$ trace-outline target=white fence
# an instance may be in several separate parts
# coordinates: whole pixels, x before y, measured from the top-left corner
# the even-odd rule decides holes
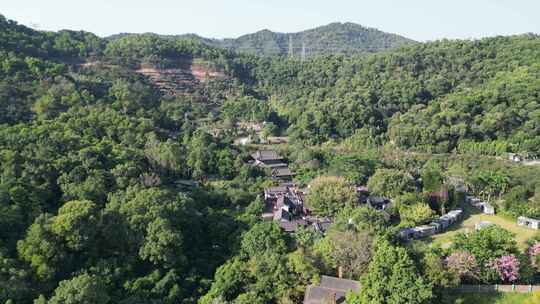
[[[523,293],[536,292],[540,292],[540,285],[503,285],[495,284],[493,285],[461,285],[453,289],[454,290],[464,293],[480,293],[501,292],[512,292]]]

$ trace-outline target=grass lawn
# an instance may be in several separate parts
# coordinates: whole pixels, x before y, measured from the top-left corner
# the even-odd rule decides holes
[[[528,293],[464,293],[458,293],[450,295],[444,297],[442,303],[455,304],[522,304],[527,300],[531,300],[534,294]]]
[[[437,234],[423,240],[428,242],[432,242],[435,244],[439,244],[443,247],[449,247],[451,244],[452,237],[456,234],[460,232],[474,231],[475,227],[475,224],[481,221],[488,221],[510,231],[515,234],[515,237],[519,247],[523,249],[526,247],[525,241],[535,235],[539,231],[519,226],[517,225],[516,220],[499,215],[490,215],[484,214],[475,208],[467,204],[464,209],[464,220],[451,226],[445,233]]]

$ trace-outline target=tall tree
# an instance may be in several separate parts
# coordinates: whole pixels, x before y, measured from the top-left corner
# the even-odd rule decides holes
[[[335,263],[345,277],[352,279],[358,279],[366,273],[373,254],[373,238],[366,232],[360,232],[348,231],[342,232],[336,231],[332,231],[329,236],[332,247],[330,254]]]
[[[430,283],[423,279],[413,261],[404,248],[393,246],[388,242],[383,240],[377,243],[375,253],[372,261],[369,266],[367,275],[362,278],[362,287],[360,294],[359,302],[352,303],[372,304],[400,304],[429,303],[433,295]]]
[[[370,177],[367,184],[370,191],[375,194],[393,198],[405,193],[415,191],[415,186],[414,181],[411,176],[407,173],[399,170],[389,169],[378,169],[375,174]]]
[[[306,199],[308,206],[315,214],[323,216],[334,216],[341,210],[345,208],[354,206],[358,201],[354,187],[341,177],[329,176],[323,176],[315,179],[310,183],[310,187]]]
[[[51,304],[104,304],[109,303],[110,299],[105,285],[100,277],[93,276],[86,274],[82,274],[69,280],[61,281],[55,291],[53,297],[46,303]]]

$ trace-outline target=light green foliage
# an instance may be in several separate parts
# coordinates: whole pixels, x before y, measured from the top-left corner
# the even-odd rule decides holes
[[[221,149],[216,154],[216,159],[217,157],[216,163],[217,171],[221,177],[228,179],[233,178],[237,170],[235,167],[235,158],[233,152],[229,149]]]
[[[25,239],[18,242],[17,247],[19,255],[22,259],[30,264],[35,271],[38,278],[45,280],[52,279],[56,273],[62,270],[67,270],[68,266],[66,262],[69,261],[69,255],[59,239],[51,230],[51,226],[53,222],[53,217],[48,214],[41,214],[35,221],[28,230]]]
[[[258,197],[253,201],[245,208],[245,212],[242,218],[245,221],[252,226],[261,220],[261,215],[263,212],[265,206],[265,202],[260,196],[256,196]]]
[[[213,172],[215,165],[215,159],[213,154],[217,148],[210,135],[198,129],[194,134],[191,139],[189,150],[187,157],[187,163],[190,167],[192,176],[197,179],[201,179],[206,177],[209,172]]]
[[[258,100],[250,96],[246,96],[242,97],[237,97],[229,99],[224,102],[221,115],[225,118],[223,119],[233,122],[240,120],[253,121],[262,121],[266,119],[270,114],[270,109],[266,103],[262,103]]]
[[[491,201],[496,195],[500,196],[506,192],[509,186],[509,176],[505,172],[501,171],[485,171],[479,170],[470,175],[467,181],[473,193],[480,196],[486,200]]]
[[[433,192],[440,191],[442,186],[444,182],[444,178],[440,169],[436,165],[428,166],[426,164],[422,170],[421,175],[423,186],[423,190],[426,192]]]
[[[538,303],[538,301],[535,301],[534,297],[538,297],[537,295],[529,293],[456,293],[449,293],[444,296],[444,300],[448,303],[455,304],[466,304],[470,303],[479,304],[529,304]]]
[[[432,150],[443,152],[451,150],[456,147],[457,139],[475,138],[474,133],[484,134],[485,138],[493,140],[502,140],[514,135],[521,137],[519,141],[521,146],[528,146],[527,142],[537,136],[537,125],[522,122],[531,118],[538,112],[538,103],[529,97],[538,93],[538,66],[532,67],[511,67],[506,71],[498,74],[484,84],[472,90],[458,90],[427,106],[415,106],[408,112],[402,115],[397,115],[390,123],[390,137],[401,145],[408,146],[432,145],[438,143]],[[493,144],[487,147],[476,147],[472,142],[468,141],[459,145],[459,151],[466,152],[479,152],[491,155],[501,154],[507,151],[509,144]],[[476,111],[479,104],[484,111]],[[475,123],[466,123],[471,120]]]
[[[524,215],[529,214],[530,211],[528,206],[527,201],[532,194],[526,187],[520,185],[513,188],[506,194],[503,197],[504,201],[503,206],[504,210],[509,213],[516,217]]]
[[[158,218],[148,224],[144,243],[140,248],[139,253],[141,258],[149,260],[151,262],[156,263],[175,264],[178,260],[182,261],[182,255],[178,250],[181,246],[183,242],[183,236],[177,231],[176,231],[170,222],[162,218]]]
[[[313,253],[318,257],[321,262],[321,267],[325,272],[329,273],[333,273],[337,270],[339,265],[337,265],[335,260],[332,255],[333,253],[333,245],[331,240],[328,236],[315,242],[312,248]]]
[[[534,292],[531,297],[530,297],[523,302],[523,304],[530,304],[539,303],[540,301],[540,292]]]
[[[474,255],[482,271],[481,274],[484,280],[491,280],[491,273],[486,268],[486,264],[496,258],[506,255],[512,254],[517,255],[518,251],[516,242],[512,233],[496,225],[490,225],[490,226],[468,233],[459,233],[454,237],[452,246],[453,250],[467,251]]]
[[[253,303],[267,303],[271,302],[288,303],[295,303],[301,300],[304,291],[307,284],[318,279],[319,271],[316,258],[309,253],[307,249],[298,249],[291,253],[287,247],[287,237],[276,224],[267,222],[256,224],[242,236],[240,254],[232,258],[217,270],[210,291],[199,300],[199,304],[210,304],[216,301],[232,301],[236,303],[245,303],[249,301]]]
[[[358,185],[366,183],[369,176],[372,175],[376,166],[376,162],[372,159],[363,156],[357,155],[336,155],[331,161],[329,169],[329,174],[345,177],[350,183]]]
[[[490,200],[505,198],[498,208],[513,215],[540,215],[537,167],[512,165],[483,154],[504,156],[505,152],[540,154],[539,68],[540,40],[536,35],[488,38],[474,41],[440,41],[417,44],[367,57],[334,56],[314,57],[304,61],[248,56],[213,47],[214,41],[193,37],[163,37],[153,34],[119,35],[106,39],[81,31],[38,32],[0,16],[0,291],[0,302],[28,303],[37,298],[36,303],[79,301],[119,303],[193,303],[203,296],[203,303],[301,303],[305,285],[317,279],[318,272],[332,274],[341,263],[356,271],[355,263],[360,246],[349,247],[363,237],[362,233],[336,239],[325,238],[300,230],[293,243],[276,225],[259,224],[262,201],[253,202],[262,189],[273,184],[262,170],[247,164],[250,149],[232,145],[237,135],[236,121],[268,121],[264,133],[288,136],[289,144],[282,147],[301,187],[326,173],[342,177],[320,186],[308,201],[319,214],[335,216],[335,230],[349,229],[384,235],[393,231],[383,213],[364,208],[352,211],[356,201],[353,185],[368,181],[373,193],[397,198],[416,190],[411,176],[423,175],[425,191],[436,190],[444,177],[463,177],[474,193]],[[384,283],[398,292],[383,301],[421,303],[430,296],[403,249],[391,246],[385,256],[396,267],[384,266],[382,257],[376,258]],[[380,33],[347,25],[331,25],[303,35],[311,41],[345,41],[361,37],[373,42],[370,47],[381,48]],[[511,242],[487,234],[487,242],[471,237],[474,249],[493,255],[513,250]],[[431,257],[415,257],[425,277],[437,285],[447,285],[451,278],[435,275],[441,265]],[[412,208],[402,214],[412,222],[426,217],[416,198],[401,203]],[[238,42],[248,49],[254,40],[276,42],[272,33],[266,32]],[[197,82],[189,73],[205,68],[212,76]],[[137,73],[140,68],[156,70],[161,81]],[[396,39],[383,35],[382,44],[394,45]],[[437,158],[437,166],[425,165],[429,158]],[[452,152],[456,154],[429,155],[429,152]]]
[[[20,241],[17,246],[20,257],[31,265],[40,279],[49,280],[56,276],[62,277],[70,272],[77,262],[81,262],[95,253],[96,239],[99,229],[98,224],[100,219],[98,213],[97,208],[91,201],[72,201],[63,205],[59,210],[57,216],[51,216],[47,214],[43,214],[36,219],[27,232],[25,239]],[[79,253],[79,260],[77,261],[75,253]]]
[[[406,193],[402,195],[399,196],[395,199],[396,205],[401,206],[410,206],[419,203],[428,203],[427,197],[424,194],[415,192],[413,193]]]
[[[53,297],[46,303],[51,304],[104,304],[109,303],[110,298],[107,293],[105,286],[99,277],[93,276],[86,274],[82,274],[69,280],[61,281],[55,291]]]
[[[314,259],[301,250],[286,254],[283,241],[278,234],[279,230],[272,231],[275,225],[266,223],[256,225],[242,237],[242,254],[233,258],[217,270],[214,281],[208,293],[198,301],[202,304],[210,304],[222,300],[240,303],[266,303],[279,301],[285,303],[294,303],[300,300],[306,285],[313,280],[318,279],[318,272]]]
[[[57,216],[55,216],[51,227],[52,232],[54,233],[65,241],[68,248],[78,251],[93,246],[95,240],[99,218],[97,206],[93,203],[89,201],[72,201],[64,204],[59,210]]]
[[[278,134],[279,129],[278,128],[274,123],[270,122],[269,122],[265,124],[262,131],[263,133],[263,137],[268,138],[266,137],[273,136],[277,136]]]
[[[309,207],[315,214],[322,216],[332,216],[337,214],[341,209],[354,206],[357,201],[355,189],[342,177],[328,176],[323,176],[317,178],[310,183],[309,191],[306,197],[306,200]]]
[[[132,83],[121,79],[118,79],[113,83],[108,92],[110,96],[114,97],[115,101],[113,105],[115,107],[123,113],[132,113],[142,108],[156,107],[156,97],[150,88],[139,82]]]
[[[508,141],[500,140],[479,142],[468,140],[462,140],[458,145],[456,149],[459,153],[467,153],[485,155],[490,155],[505,156],[507,152],[511,152],[511,145]]]
[[[304,248],[309,248],[314,245],[315,242],[321,238],[321,234],[314,230],[315,229],[305,228],[301,226],[301,227],[297,228],[297,229],[294,234],[294,238],[296,242],[297,247]]]
[[[367,185],[370,191],[375,194],[387,197],[394,198],[402,194],[415,191],[414,182],[411,176],[407,173],[402,171],[391,169],[378,169],[375,174],[370,177]]]
[[[169,140],[165,142],[160,141],[155,134],[149,134],[145,145],[144,154],[153,168],[153,171],[164,177],[170,177],[187,176],[187,169],[185,166],[185,148],[179,144]]]
[[[80,92],[77,91],[74,83],[62,77],[57,77],[55,80],[55,84],[51,85],[46,94],[39,98],[34,104],[32,108],[33,112],[41,119],[50,119],[58,116],[61,112],[65,111],[70,107],[82,102],[84,102],[83,97]],[[87,91],[84,95],[88,95]]]
[[[317,267],[315,259],[308,255],[302,248],[291,253],[287,257],[288,259],[287,264],[290,272],[297,275],[300,280],[301,286],[305,286],[311,282],[317,281],[319,271]],[[299,290],[297,286],[297,291],[301,292],[304,290]]]
[[[168,191],[152,188],[129,194],[134,196],[130,199],[123,202],[115,200],[108,206],[111,211],[119,212],[125,219],[129,229],[129,237],[128,242],[134,242],[130,245],[139,247],[139,255],[142,259],[147,260],[156,264],[163,264],[170,267],[175,265],[180,267],[185,261],[185,257],[183,254],[183,240],[182,225],[186,220],[182,218],[191,214],[188,206],[191,200],[181,195],[177,196]]]
[[[384,214],[384,213],[373,208],[366,206],[361,207],[350,210],[350,212],[345,212],[339,215],[338,222],[340,221],[347,224],[352,223],[357,231],[368,231],[374,234],[380,234],[384,233],[385,229],[390,225],[390,221]]]
[[[369,266],[367,275],[362,278],[362,287],[360,293],[360,297],[351,299],[348,303],[361,304],[375,303],[380,304],[396,304],[401,303],[405,304],[424,303],[428,303],[432,297],[432,285],[419,274],[413,261],[404,248],[394,246],[385,241],[379,241],[376,246],[376,250],[372,261]]]
[[[254,256],[258,254],[262,254],[265,252],[274,252],[283,253],[287,249],[285,241],[285,235],[276,223],[270,222],[263,222],[255,225],[247,232],[245,234],[242,239],[241,246],[242,252],[248,256]]]
[[[399,213],[402,224],[412,227],[421,224],[426,224],[432,220],[436,217],[436,213],[431,209],[429,205],[425,203],[420,202],[410,205],[401,205],[399,208]]]
[[[432,289],[434,296],[438,299],[440,299],[444,290],[455,287],[460,283],[460,278],[458,274],[450,270],[446,267],[444,259],[442,257],[440,252],[433,251],[429,251],[424,254],[422,261],[422,272],[426,281],[430,282],[433,288]]]
[[[213,304],[214,300],[220,297],[225,300],[229,301],[234,299],[237,295],[241,293],[245,285],[248,278],[246,271],[246,266],[240,259],[236,258],[229,261],[217,269],[210,292],[207,293],[203,298],[199,300],[199,303],[204,304]]]

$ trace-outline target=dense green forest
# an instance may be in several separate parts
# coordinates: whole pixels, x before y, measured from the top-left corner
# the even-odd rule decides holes
[[[451,152],[460,144],[472,146],[474,142],[502,141],[508,151],[525,151],[538,153],[538,72],[540,60],[539,37],[532,35],[522,36],[489,38],[478,41],[441,41],[405,47],[397,51],[374,55],[368,58],[324,57],[304,63],[300,62],[268,61],[256,69],[259,86],[269,97],[273,107],[279,115],[287,119],[289,135],[311,143],[322,143],[333,137],[343,138],[353,135],[359,128],[390,141],[401,147],[434,152]]]
[[[345,54],[315,56],[305,61],[280,57],[261,57],[220,48],[195,39],[143,34],[103,39],[90,33],[73,31],[45,32],[33,30],[0,16],[0,236],[0,303],[301,303],[306,285],[317,282],[321,274],[335,275],[342,268],[345,277],[362,281],[362,293],[348,295],[347,303],[441,303],[445,290],[461,283],[540,283],[540,238],[529,239],[525,250],[510,232],[496,226],[468,234],[458,234],[449,249],[418,242],[404,244],[395,237],[399,229],[426,223],[463,202],[455,188],[455,179],[468,186],[472,194],[490,200],[503,215],[514,218],[523,215],[540,218],[540,172],[537,167],[517,165],[501,160],[509,151],[535,156],[540,155],[540,37],[533,34],[468,41],[441,41],[412,44],[366,56]],[[325,236],[306,228],[288,235],[275,224],[260,221],[263,204],[260,195],[264,188],[275,184],[268,172],[248,164],[253,147],[234,144],[241,122],[266,122],[263,134],[287,136],[290,144],[277,147],[296,173],[295,182],[302,186],[312,184],[316,190],[307,195],[317,213],[334,218],[333,226]],[[188,79],[187,88],[171,94],[164,93],[159,82],[139,71],[148,66],[159,72],[191,73],[200,66],[218,76]],[[366,207],[354,208],[349,191],[356,185],[367,185],[377,194],[392,198],[395,203],[385,213]],[[445,188],[451,195],[447,202],[430,202],[429,193]],[[383,37],[376,50],[401,41]],[[503,262],[512,266],[509,276],[497,266]],[[333,193],[335,197],[320,197],[319,193]]]

